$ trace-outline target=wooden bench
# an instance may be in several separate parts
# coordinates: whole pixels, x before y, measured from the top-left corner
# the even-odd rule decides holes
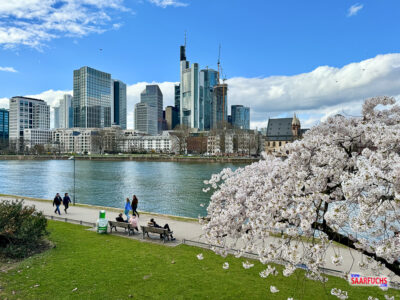
[[[126,230],[124,231],[128,230],[128,235],[134,234],[134,228],[131,227],[129,223],[125,222],[109,221],[110,230],[111,234],[113,229],[116,231],[117,231],[117,227],[123,228]]]
[[[167,229],[151,226],[141,226],[141,229],[143,234],[143,238],[144,240],[145,236],[146,233],[149,238],[149,233],[162,234],[163,238],[163,239],[164,244],[166,240],[170,240],[170,236],[174,233],[172,231],[168,231]]]

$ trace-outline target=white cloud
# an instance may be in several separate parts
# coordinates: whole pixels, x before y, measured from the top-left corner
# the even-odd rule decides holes
[[[275,76],[263,78],[245,78],[241,77],[231,78],[227,80],[229,86],[228,95],[229,106],[233,104],[242,104],[251,107],[251,128],[257,128],[266,127],[268,118],[275,117],[291,116],[296,111],[302,123],[302,127],[309,127],[326,118],[330,115],[338,113],[355,116],[360,115],[362,102],[367,98],[382,95],[396,96],[400,100],[400,57],[400,53],[377,56],[363,61],[346,65],[340,68],[321,66],[310,72],[291,76]],[[128,128],[133,128],[133,117],[134,105],[140,101],[140,94],[147,84],[159,84],[163,93],[164,106],[174,105],[174,88],[175,82],[140,82],[128,85],[127,90],[128,107],[127,105],[128,116],[127,120]],[[55,106],[64,93],[72,93],[72,91],[58,91],[50,90],[39,94],[30,96],[46,100],[51,106]],[[0,106],[8,107],[8,99],[0,97]]]
[[[252,127],[254,128],[269,118],[285,115],[291,115],[295,112],[300,114],[303,124],[311,125],[333,113],[343,113],[353,115],[359,115],[362,101],[367,98],[380,95],[389,95],[394,96],[400,94],[400,68],[396,67],[400,64],[400,53],[377,56],[357,63],[352,63],[339,68],[327,66],[321,66],[310,72],[291,76],[276,76],[264,78],[233,78],[226,80],[229,85],[228,99],[230,104],[238,103],[250,106],[251,112]]]
[[[172,0],[147,0],[151,3],[159,7],[165,8],[169,6],[176,7],[184,7],[188,6],[188,3],[180,2],[182,1]]]
[[[18,71],[16,70],[12,67],[0,67],[0,71],[11,72],[15,73]]]
[[[348,13],[347,16],[349,17],[357,15],[358,12],[364,7],[363,4],[360,4],[358,3],[353,5],[348,9]]]
[[[63,36],[75,36],[79,37],[87,35],[91,33],[100,33],[108,29],[108,24],[111,20],[109,11],[114,10],[126,11],[127,10],[123,5],[123,0],[26,0],[0,1],[0,45],[10,48],[22,45],[40,49],[46,41]]]

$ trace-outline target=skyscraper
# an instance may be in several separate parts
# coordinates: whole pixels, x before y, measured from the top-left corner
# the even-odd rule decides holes
[[[19,142],[24,136],[24,129],[35,129],[50,130],[50,107],[45,101],[38,99],[17,96],[10,99],[9,110],[9,138],[17,143],[17,147],[18,149]]]
[[[113,114],[112,123],[118,125],[123,129],[127,129],[127,93],[126,84],[121,81],[117,80],[113,80]]]
[[[56,107],[54,107],[54,128],[60,128],[60,106]]]
[[[189,61],[186,60],[186,46],[181,46],[180,51],[180,124],[185,125],[191,128],[199,128],[199,66],[197,63],[193,63],[191,67],[189,67]]]
[[[178,123],[179,125],[180,119],[180,84],[178,84],[174,86],[174,97],[175,107],[177,110]]]
[[[73,126],[73,117],[72,96],[66,93],[60,101],[59,118],[59,128],[72,128]]]
[[[219,128],[228,122],[228,116],[227,112],[228,110],[227,99],[227,95],[228,85],[224,83],[223,84],[219,84],[214,87],[213,92],[212,115],[212,122],[211,127],[214,128]]]
[[[157,135],[158,131],[158,127],[157,118],[157,108],[154,106],[152,106],[147,103],[140,102],[135,105],[135,117],[134,121],[135,125],[135,130],[144,133],[151,135]]]
[[[214,88],[218,83],[218,72],[212,69],[204,69],[200,71],[199,80],[199,130],[209,130],[213,127],[211,126],[212,120],[212,114],[213,92]]]
[[[149,105],[150,107],[154,107],[156,115],[154,116],[150,114],[149,117],[150,117],[150,121],[155,122],[157,130],[156,134],[162,132],[163,114],[163,95],[158,85],[147,85],[146,87],[141,94],[141,103],[145,103]]]
[[[231,107],[232,125],[234,128],[245,129],[250,129],[250,109],[249,107],[245,107],[242,105],[232,105]]]
[[[86,66],[74,71],[73,100],[73,113],[74,127],[93,128],[102,128],[111,126],[112,94],[112,82],[110,74]]]
[[[178,111],[176,107],[171,106],[167,106],[165,110],[165,117],[167,128],[167,130],[172,130],[179,124]]]
[[[9,136],[9,111],[5,109],[1,108],[0,109],[0,146],[7,142],[8,142]]]

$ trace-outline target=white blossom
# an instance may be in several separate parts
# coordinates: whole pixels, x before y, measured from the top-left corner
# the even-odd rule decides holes
[[[197,255],[198,260],[203,260],[204,258],[202,253],[201,253]]]
[[[243,267],[243,268],[248,269],[253,267],[255,265],[253,264],[252,264],[247,261],[242,263]]]
[[[270,292],[273,293],[277,293],[280,291],[274,286],[270,286]]]
[[[229,269],[229,263],[227,262],[226,261],[223,265],[223,269],[226,269],[224,270]]]
[[[335,288],[334,287],[331,291],[331,294],[342,300],[348,299],[348,296],[347,291],[343,291],[339,289]]]
[[[342,255],[327,256],[327,251],[336,241],[364,253],[362,262],[357,262],[361,269],[370,269],[375,274],[382,274],[383,267],[390,267],[400,256],[400,236],[395,233],[400,231],[400,108],[394,99],[389,97],[378,97],[365,100],[361,117],[347,117],[335,115],[309,130],[301,139],[285,145],[280,156],[263,153],[260,161],[234,171],[225,169],[211,177],[207,184],[213,191],[207,210],[207,222],[202,222],[208,244],[219,246],[212,250],[224,256],[229,249],[235,249],[235,256],[240,257],[247,252],[258,254],[260,262],[264,264],[275,261],[285,261],[284,276],[290,276],[298,265],[304,265],[307,278],[324,281],[321,271],[329,258],[336,265],[342,265],[343,259]],[[286,234],[278,238],[269,236],[273,231]],[[374,260],[375,255],[383,264],[377,264]],[[393,272],[400,276],[400,271],[391,268]],[[341,297],[346,297],[345,292],[340,292]],[[268,276],[263,270],[261,277]]]

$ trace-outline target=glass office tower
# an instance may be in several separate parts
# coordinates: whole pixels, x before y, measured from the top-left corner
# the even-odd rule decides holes
[[[73,88],[73,113],[74,127],[89,128],[98,128],[111,127],[112,96],[112,82],[110,74],[86,66],[74,71]]]
[[[113,118],[112,123],[118,125],[123,129],[125,130],[127,127],[127,93],[126,84],[121,81],[117,80],[113,80]]]
[[[0,108],[0,145],[5,143],[8,142],[9,136],[9,111],[5,109]]]
[[[212,115],[213,109],[212,111],[213,93],[214,88],[218,83],[218,72],[212,69],[204,69],[200,71],[199,78],[199,130],[210,130],[212,121]]]
[[[213,129],[218,128],[222,128],[228,121],[228,108],[227,99],[228,85],[226,84],[219,84],[214,87],[213,92],[212,115],[212,122],[211,126]]]
[[[234,128],[243,129],[250,129],[250,109],[249,107],[245,107],[242,105],[232,105],[231,107],[232,125]]]

